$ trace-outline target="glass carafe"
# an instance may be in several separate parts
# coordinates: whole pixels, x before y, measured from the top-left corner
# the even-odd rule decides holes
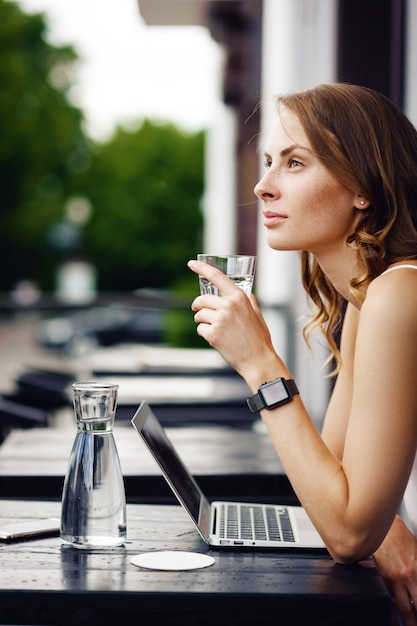
[[[73,399],[77,430],[63,487],[60,536],[64,542],[78,548],[110,548],[122,545],[126,539],[126,504],[123,478],[118,454],[113,434],[113,427],[117,402],[118,385],[93,382],[80,382],[73,385]]]

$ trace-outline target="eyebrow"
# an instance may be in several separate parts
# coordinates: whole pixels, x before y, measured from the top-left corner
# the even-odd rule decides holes
[[[284,157],[296,150],[299,149],[307,151],[311,153],[313,151],[309,148],[300,144],[292,144],[286,148],[282,149],[280,153],[280,157]],[[265,151],[263,156],[271,158],[271,155],[267,152]]]

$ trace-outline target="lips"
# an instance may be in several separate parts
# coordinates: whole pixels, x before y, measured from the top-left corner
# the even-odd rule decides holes
[[[275,213],[268,210],[267,210],[263,212],[264,218],[264,226],[268,228],[276,225],[286,220],[287,216]]]

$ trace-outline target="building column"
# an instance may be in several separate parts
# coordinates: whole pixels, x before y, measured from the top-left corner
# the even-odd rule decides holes
[[[261,94],[262,98],[260,146],[259,151],[262,156],[276,116],[273,100],[274,94],[296,91],[311,87],[322,82],[331,82],[335,80],[336,49],[336,13],[337,3],[332,0],[299,0],[292,2],[285,0],[264,0],[263,6]],[[299,386],[305,403],[314,419],[318,422],[323,418],[329,395],[329,383],[320,368],[326,357],[326,353],[318,342],[312,342],[312,355],[308,351],[294,321],[310,314],[301,282],[299,258],[297,252],[276,252],[267,247],[261,212],[259,207],[258,241],[257,293],[277,351],[286,360]],[[263,173],[262,162],[259,176]]]

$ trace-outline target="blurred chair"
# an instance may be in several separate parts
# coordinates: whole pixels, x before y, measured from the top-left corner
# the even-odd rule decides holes
[[[28,406],[48,411],[60,408],[70,404],[70,399],[68,394],[68,390],[71,384],[75,381],[75,377],[70,374],[42,369],[28,369],[20,374],[16,379],[16,391],[10,399]]]
[[[21,428],[25,429],[47,425],[47,412],[39,408],[25,405],[0,395],[0,445],[11,431],[16,428]]]

